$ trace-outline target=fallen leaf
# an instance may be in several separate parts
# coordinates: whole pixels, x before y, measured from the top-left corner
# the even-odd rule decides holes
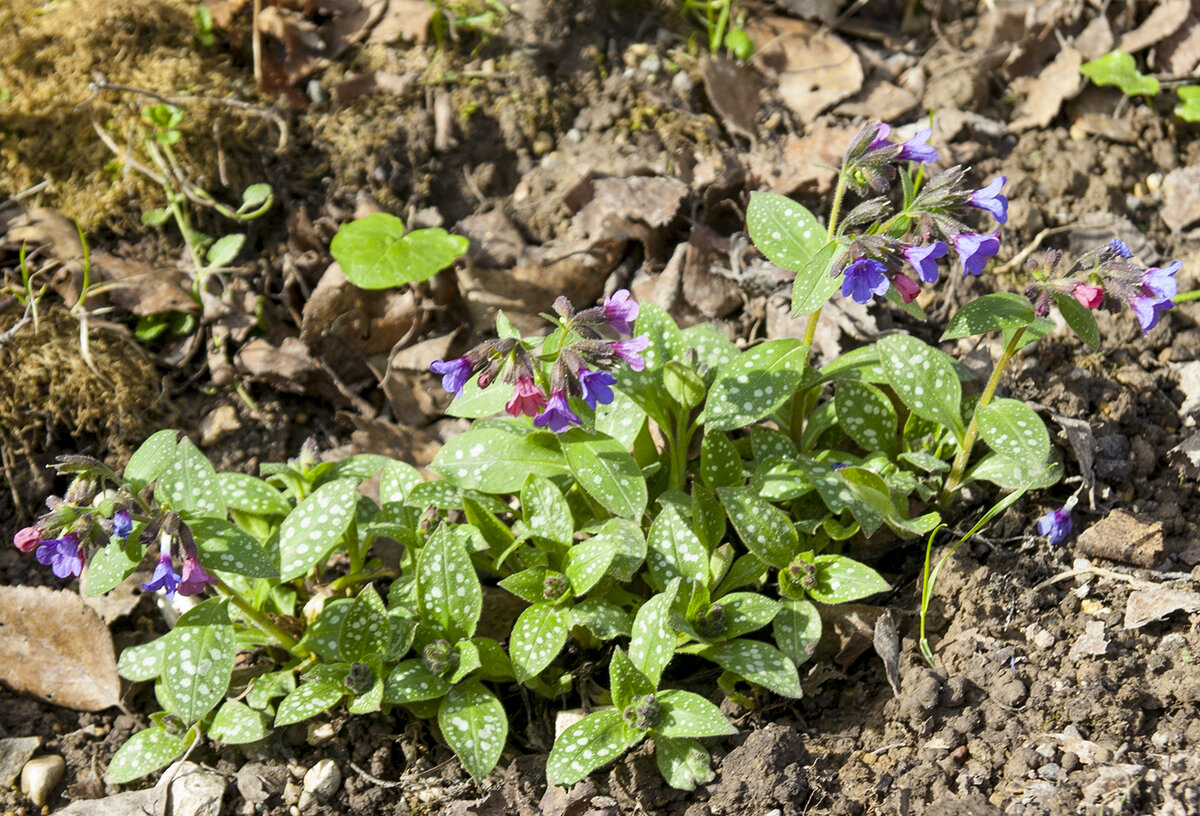
[[[691,230],[688,242],[688,251],[683,268],[682,293],[686,301],[703,315],[710,318],[725,317],[742,305],[744,301],[739,283],[729,268],[729,241],[703,225],[696,225]]]
[[[1157,587],[1150,589],[1139,589],[1131,593],[1127,601],[1124,622],[1124,629],[1135,629],[1165,617],[1176,611],[1200,612],[1200,593],[1190,591],[1176,590],[1163,587]]]
[[[886,610],[876,621],[874,632],[873,644],[876,652],[880,657],[884,664],[886,676],[895,696],[900,696],[900,676],[899,665],[900,641],[898,629],[891,610]]]
[[[862,87],[864,74],[861,62],[854,50],[836,35],[814,24],[771,15],[747,24],[746,30],[758,50],[757,57],[765,70],[777,74],[779,98],[805,123],[813,121],[821,112],[858,92]]]
[[[1168,452],[1168,460],[1191,478],[1195,478],[1200,475],[1200,433],[1193,433]]]
[[[454,232],[469,239],[468,258],[472,264],[493,269],[504,269],[515,265],[528,245],[520,231],[502,209],[496,208],[485,213],[468,216],[454,226]]]
[[[1174,232],[1178,234],[1200,221],[1200,163],[1173,170],[1164,177],[1162,189],[1163,205],[1160,211],[1164,223]]]
[[[1166,0],[1155,4],[1151,12],[1139,27],[1132,31],[1123,34],[1116,49],[1128,53],[1136,53],[1175,33],[1187,19],[1191,10],[1191,0]]]
[[[1113,50],[1115,40],[1106,15],[1099,14],[1094,16],[1084,29],[1073,40],[1074,47],[1078,50],[1085,61],[1090,61],[1103,56]]]
[[[75,592],[54,590],[44,587],[0,586],[0,653],[5,657],[0,663],[0,679],[16,690],[30,693],[51,703],[83,711],[99,711],[120,703],[120,684],[110,632],[98,615]]]
[[[1058,113],[1063,101],[1076,94],[1082,85],[1082,77],[1078,70],[1083,61],[1079,52],[1070,46],[1065,46],[1048,66],[1035,78],[1022,77],[1013,81],[1013,87],[1024,95],[1024,99],[1017,105],[1009,128],[1015,132],[1048,125]]]
[[[41,738],[35,736],[25,737],[0,739],[0,788],[9,789],[27,761],[31,758],[41,744]]]
[[[1200,18],[1193,16],[1174,34],[1162,42],[1157,49],[1159,59],[1168,73],[1174,76],[1189,76],[1200,63]]]
[[[595,239],[606,236],[606,229],[611,227],[613,218],[628,222],[638,222],[657,228],[666,226],[674,219],[688,190],[687,186],[677,179],[663,176],[636,176],[625,178],[603,178],[594,180],[593,198],[577,213],[572,222],[572,228],[581,236]]]
[[[731,132],[751,140],[755,139],[760,90],[756,74],[746,67],[725,58],[719,58],[714,60],[704,59],[701,70],[703,83],[710,101],[727,129]]]
[[[343,106],[361,97],[381,91],[397,96],[403,96],[415,83],[415,78],[412,74],[400,75],[379,71],[353,75],[333,86],[332,94],[335,106]]]
[[[1091,424],[1087,421],[1051,413],[1052,417],[1062,429],[1074,453],[1079,466],[1083,484],[1090,491],[1094,490],[1095,482],[1094,462],[1097,446]]]
[[[830,660],[844,669],[873,646],[876,622],[884,611],[881,607],[862,604],[846,603],[830,606],[816,603],[822,622],[822,635],[813,656],[818,661]]]
[[[898,119],[918,105],[919,97],[911,91],[874,75],[867,80],[861,92],[852,99],[839,105],[835,110],[836,114],[866,118],[879,121],[892,121]]]
[[[858,128],[822,125],[809,130],[803,137],[788,136],[783,145],[780,176],[772,186],[772,191],[782,195],[808,194],[823,195],[831,192],[837,171],[829,168],[839,166],[846,145],[856,132]]]
[[[436,8],[426,0],[387,0],[382,16],[374,26],[366,40],[366,44],[393,44],[400,41],[405,41],[423,44],[427,41],[430,23]]]

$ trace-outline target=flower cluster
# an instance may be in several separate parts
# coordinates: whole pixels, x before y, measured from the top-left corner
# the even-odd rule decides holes
[[[144,590],[150,592],[163,591],[167,598],[173,598],[176,593],[187,596],[200,594],[207,585],[216,583],[215,579],[207,573],[199,561],[197,549],[190,530],[177,514],[172,512],[158,516],[148,524],[141,537],[141,541],[148,544],[158,539],[160,554],[150,581],[142,584]],[[175,558],[180,558],[182,563],[182,573],[175,571]]]
[[[968,207],[986,211],[1002,224],[1006,222],[1008,201],[1001,191],[1007,177],[999,176],[981,189],[972,190],[964,184],[965,170],[955,165],[930,179],[919,191],[914,191],[911,164],[931,164],[938,160],[938,151],[927,143],[933,132],[925,128],[903,144],[889,141],[890,125],[871,122],[858,133],[847,149],[841,169],[842,179],[859,194],[880,193],[848,213],[840,226],[840,233],[868,224],[866,231],[850,240],[832,270],[842,276],[842,294],[864,304],[894,288],[903,302],[908,304],[920,293],[920,283],[936,283],[939,274],[937,261],[953,248],[966,274],[980,274],[989,259],[999,251],[999,232],[981,233],[972,231],[962,220]],[[886,195],[897,179],[902,177],[905,197],[902,207],[894,208]]]
[[[1030,261],[1029,270],[1033,278],[1027,292],[1039,317],[1048,314],[1050,303],[1055,294],[1070,296],[1087,309],[1104,309],[1116,315],[1125,304],[1133,313],[1145,334],[1157,325],[1162,313],[1172,308],[1178,291],[1175,276],[1183,264],[1175,260],[1162,267],[1144,268],[1131,262],[1132,252],[1122,240],[1114,238],[1106,246],[1086,253],[1064,272],[1060,264],[1062,253],[1056,250],[1048,250],[1042,262]]]
[[[513,392],[505,410],[514,417],[529,416],[535,425],[559,433],[583,422],[570,402],[576,398],[592,409],[614,401],[612,387],[618,381],[611,371],[622,362],[634,371],[643,371],[645,362],[641,354],[649,345],[648,335],[615,340],[605,338],[598,330],[604,326],[619,336],[632,334],[639,309],[627,290],[622,289],[605,298],[602,305],[576,312],[566,297],[559,297],[553,304],[566,341],[554,354],[530,355],[533,345],[512,337],[485,341],[458,358],[433,361],[431,371],[442,376],[442,388],[458,397],[472,377],[478,375],[477,385],[485,389],[499,378],[513,386]]]

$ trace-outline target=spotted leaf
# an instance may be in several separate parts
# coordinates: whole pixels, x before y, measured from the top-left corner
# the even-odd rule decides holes
[[[567,553],[564,562],[564,572],[570,582],[572,593],[577,597],[584,595],[604,577],[618,551],[618,546],[612,538],[605,536],[595,536],[587,540],[573,545]]]
[[[984,334],[995,331],[1025,327],[1034,321],[1035,315],[1033,307],[1025,297],[1012,293],[991,293],[971,301],[958,310],[952,318],[942,336],[941,341]]]
[[[725,434],[714,430],[710,430],[705,433],[701,446],[700,473],[705,485],[711,490],[743,484],[742,461],[733,445]]]
[[[167,428],[153,434],[143,442],[130,458],[124,470],[123,477],[135,491],[139,492],[157,479],[167,468],[175,457],[178,432]]]
[[[202,518],[192,521],[188,525],[196,542],[200,560],[203,566],[209,569],[254,578],[279,578],[279,571],[266,549],[251,535],[240,527],[222,519]]]
[[[711,430],[730,430],[745,427],[773,413],[794,393],[803,380],[808,356],[808,346],[797,339],[790,338],[768,341],[746,351],[720,369],[709,393],[705,409],[706,427]]]
[[[509,650],[517,681],[523,682],[544,670],[559,653],[566,642],[568,631],[569,609],[549,603],[537,603],[524,610],[514,624],[509,644]]]
[[[871,384],[856,380],[845,380],[838,385],[835,401],[838,422],[843,431],[861,447],[869,453],[880,451],[894,459],[898,450],[898,415],[891,401],[882,390]]]
[[[163,655],[169,637],[165,636],[154,639],[147,643],[125,648],[121,653],[117,665],[118,674],[125,679],[135,682],[151,680],[156,678],[161,674],[163,666]]]
[[[225,498],[228,508],[260,516],[285,515],[291,511],[292,506],[277,489],[261,479],[246,474],[225,472],[217,474],[218,484]]]
[[[228,700],[219,709],[207,731],[207,736],[216,741],[228,744],[244,744],[257,741],[265,737],[270,732],[265,715],[236,700]]]
[[[1048,431],[1040,417],[1024,403],[1016,399],[998,398],[987,404],[977,408],[975,415],[981,437],[993,451],[1032,468],[1044,468],[1048,463],[1051,447]]]
[[[336,480],[323,485],[306,498],[284,521],[279,532],[280,552],[280,580],[286,582],[302,576],[330,554],[340,542],[354,517],[357,501],[356,483],[352,480]]]
[[[279,704],[274,722],[275,727],[280,727],[309,719],[327,710],[340,701],[346,692],[345,684],[332,682],[328,680],[312,680],[302,684],[284,698]]]
[[[662,592],[655,595],[641,606],[635,617],[632,630],[628,656],[633,663],[652,683],[657,684],[665,668],[673,657],[676,643],[676,634],[670,624],[670,611],[679,590],[681,578],[674,578]]]
[[[758,640],[737,639],[703,647],[696,651],[702,656],[750,682],[764,687],[782,696],[800,698],[802,693],[797,670],[793,661],[777,649]]]
[[[523,437],[500,429],[484,427],[470,430],[449,440],[438,453],[430,468],[458,487],[478,490],[488,493],[514,493],[520,490],[528,475],[552,476],[567,471],[562,455],[554,443],[554,434],[536,433]]]
[[[668,505],[659,514],[652,525],[647,537],[647,563],[656,586],[665,586],[672,578],[681,577],[689,583],[695,581],[706,584],[709,578],[708,563],[708,553],[691,527],[680,515],[674,506]]]
[[[793,289],[793,315],[808,314],[819,309],[840,286],[840,278],[827,275],[827,263],[837,245],[827,242],[827,233],[810,211],[787,197],[771,193],[757,192],[752,195],[747,211],[747,228],[756,247],[773,263],[797,274]]]
[[[437,626],[445,637],[452,642],[473,636],[482,608],[482,588],[464,542],[466,536],[449,525],[441,525],[422,549],[418,562],[418,579],[420,606],[423,620]]]
[[[197,735],[196,729],[189,729],[184,735],[175,735],[159,725],[135,734],[121,746],[110,763],[104,779],[109,784],[123,784],[147,775],[167,765],[182,755],[195,740]]]
[[[405,462],[392,460],[383,469],[380,482],[380,501],[382,505],[393,504],[403,504],[411,491],[418,485],[424,483],[424,479],[413,466]]]
[[[521,490],[521,502],[525,522],[533,534],[550,540],[564,547],[570,546],[573,537],[574,527],[570,509],[559,488],[550,480],[535,474],[529,474]]]
[[[827,604],[838,604],[860,599],[890,589],[889,584],[873,569],[859,562],[841,555],[820,555],[815,558],[816,570],[816,585],[810,589],[809,593],[814,600]]]
[[[895,334],[882,337],[878,342],[880,362],[889,384],[903,402],[914,414],[952,429],[961,444],[964,433],[961,411],[962,390],[960,382],[951,358],[943,352],[910,335]]]
[[[695,349],[698,362],[714,370],[738,356],[739,350],[720,328],[712,324],[698,324],[682,330],[683,346]]]
[[[480,780],[494,768],[502,752],[508,734],[508,721],[503,706],[495,696],[477,681],[471,680],[454,687],[443,700],[438,710],[438,725],[447,743],[459,758],[467,770],[476,780]]]
[[[715,776],[708,751],[695,739],[673,739],[656,734],[654,739],[656,763],[665,781],[673,788],[691,791],[698,785],[710,782]]]
[[[163,671],[161,676],[174,713],[189,724],[199,720],[224,698],[228,689],[236,653],[233,627],[228,614],[227,600],[212,598],[187,611],[181,616],[174,629],[165,637],[168,641],[163,654]]]
[[[646,482],[641,470],[626,448],[619,442],[611,437],[591,435],[579,428],[560,435],[561,447],[571,471],[580,487],[612,514],[631,519],[639,519],[647,507],[648,495]]]
[[[601,710],[592,713],[565,729],[555,742],[547,761],[546,770],[547,781],[552,784],[568,786],[582,779],[594,770],[621,756],[624,752],[641,741],[643,734],[626,728],[619,712],[612,710]]]
[[[446,694],[452,688],[448,682],[428,669],[422,660],[412,659],[398,663],[387,677],[384,684],[383,702],[393,704],[402,704],[437,699]]]
[[[338,642],[342,658],[348,662],[359,661],[370,655],[382,657],[389,648],[391,640],[390,625],[384,603],[372,586],[368,584],[354,600],[342,621],[339,633]]]
[[[799,548],[799,536],[786,514],[760,497],[753,488],[728,487],[718,489],[718,495],[729,517],[743,542],[750,551],[765,563],[778,568],[785,568]]]
[[[629,614],[613,603],[600,599],[585,599],[571,608],[569,616],[569,628],[582,627],[592,634],[597,640],[610,640],[620,636],[628,637],[631,632],[631,622]]]
[[[821,636],[822,628],[820,616],[815,606],[807,600],[784,599],[781,603],[781,607],[773,620],[773,633],[777,647],[798,666],[808,660],[815,651]]]
[[[226,506],[219,481],[211,463],[185,436],[178,444],[173,461],[163,471],[158,479],[155,491],[156,498],[176,511],[188,512],[195,516],[226,517]]]
[[[668,737],[708,737],[735,734],[737,730],[715,704],[695,693],[677,690],[658,692],[657,697],[661,707],[661,718],[658,724],[654,727],[653,732]]]

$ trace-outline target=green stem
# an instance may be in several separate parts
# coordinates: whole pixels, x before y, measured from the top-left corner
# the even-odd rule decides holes
[[[941,501],[944,505],[961,485],[963,475],[967,466],[978,431],[977,420],[978,410],[991,402],[1001,377],[1016,350],[1025,331],[1025,326],[1015,331],[995,367],[990,378],[983,391],[965,434],[963,443],[956,457],[942,494]]]
[[[1175,304],[1200,299],[1200,289],[1197,289],[1178,294],[1172,299]]]
[[[232,603],[250,623],[273,638],[277,644],[297,657],[304,657],[310,653],[306,647],[300,645],[298,640],[278,626],[245,600],[219,578],[215,578],[217,590],[229,598]]]
[[[351,587],[365,584],[378,579],[398,578],[398,573],[391,569],[381,569],[367,573],[348,574],[337,579],[329,584],[329,590],[336,594]]]
[[[827,243],[834,240],[847,185],[846,178],[843,173],[839,173],[833,201],[830,212],[827,233]],[[806,354],[806,363],[811,354],[811,350],[822,309],[819,309],[812,313],[807,324],[803,341],[808,347]]]
[[[677,490],[683,490],[686,480],[687,458],[687,450],[690,443],[691,434],[685,427],[687,421],[686,416],[676,416],[674,432],[669,441],[670,453],[669,488]]]

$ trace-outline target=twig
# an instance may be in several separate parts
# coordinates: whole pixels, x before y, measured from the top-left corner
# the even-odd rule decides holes
[[[391,788],[403,786],[405,782],[399,781],[390,781],[382,780],[365,771],[352,761],[348,762],[352,768],[364,778],[375,785],[385,788]]]
[[[1044,229],[1035,236],[1034,240],[1007,262],[993,270],[993,274],[1000,274],[1008,272],[1022,265],[1029,256],[1040,247],[1043,240],[1050,236],[1075,229],[1076,224],[1062,226]]]
[[[16,193],[2,203],[0,203],[0,209],[4,209],[20,202],[24,199],[34,195],[47,187],[49,183],[49,180],[44,180],[23,191]]]
[[[1036,591],[1061,581],[1084,575],[1090,575],[1122,581],[1140,589],[1149,589],[1157,587],[1161,584],[1116,571],[1090,565],[1086,567],[1068,570],[1058,574],[1040,583],[1033,588]],[[1172,577],[1167,580],[1179,580],[1192,577],[1188,574],[1178,574],[1182,577]]]
[[[105,133],[96,120],[92,119],[92,127],[102,141],[121,161],[149,178],[161,186],[166,185],[165,178],[152,169],[134,159],[131,153],[123,150]]]

